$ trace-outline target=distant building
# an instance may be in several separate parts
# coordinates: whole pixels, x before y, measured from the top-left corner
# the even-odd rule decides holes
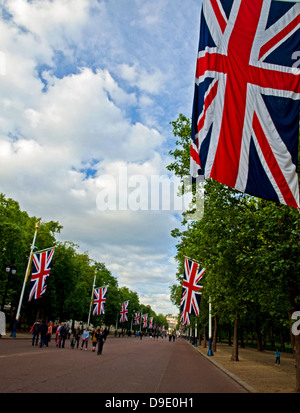
[[[167,314],[166,317],[168,324],[168,332],[173,332],[171,331],[176,330],[176,326],[178,321],[178,317],[177,315]]]

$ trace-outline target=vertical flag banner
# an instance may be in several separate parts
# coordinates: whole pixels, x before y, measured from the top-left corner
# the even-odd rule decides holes
[[[150,317],[149,322],[149,329],[152,329],[153,327],[153,317]]]
[[[197,61],[192,119],[191,153],[190,158],[190,173],[194,178],[200,174],[248,194],[261,198],[282,203],[300,209],[298,176],[296,171],[298,159],[299,121],[300,95],[300,3],[269,0],[203,0]]]
[[[183,282],[182,286],[181,307],[181,323],[186,325],[190,325],[189,313],[198,316],[199,314],[199,310],[200,302],[203,286],[198,284],[202,279],[207,268],[200,268],[199,264],[185,257],[184,271]]]
[[[127,318],[128,312],[128,307],[129,301],[127,301],[122,304],[122,310],[120,312],[120,322],[124,322],[128,321],[128,316]]]
[[[33,299],[39,299],[45,293],[52,264],[52,261],[54,253],[54,247],[53,249],[39,253],[33,254],[32,263],[31,288],[30,286],[29,302]]]
[[[93,315],[98,315],[105,314],[105,308],[106,298],[107,288],[106,286],[104,287],[98,288],[94,290],[94,299],[93,304],[94,306],[93,311]]]
[[[140,319],[140,314],[139,312],[135,312],[134,317],[134,325],[139,325]]]
[[[148,314],[144,314],[142,317],[143,325],[142,324],[143,328],[147,328],[147,322]]]

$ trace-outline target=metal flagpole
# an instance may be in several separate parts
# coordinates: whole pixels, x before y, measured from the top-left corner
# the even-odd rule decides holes
[[[90,323],[90,318],[92,305],[94,292],[96,278],[97,272],[97,270],[95,270],[94,273],[94,278],[92,292],[90,304],[89,314],[88,318],[88,322],[87,327],[89,327]]]
[[[212,347],[212,325],[211,308],[211,297],[209,297],[209,349],[207,355],[209,356],[213,356]]]
[[[12,337],[16,337],[16,330],[20,315],[21,308],[25,289],[26,283],[29,275],[32,259],[33,251],[35,243],[38,227],[39,229],[40,223],[41,222],[37,222],[35,225],[35,230],[33,240],[31,247],[30,253],[24,279],[18,307],[17,311],[16,318],[14,325],[13,330],[10,336]]]
[[[197,323],[196,321],[195,328],[195,339],[194,346],[197,347]]]

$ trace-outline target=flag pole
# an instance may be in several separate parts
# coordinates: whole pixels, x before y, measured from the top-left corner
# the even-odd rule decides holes
[[[90,323],[91,310],[93,298],[94,291],[96,278],[97,272],[97,270],[95,270],[94,273],[94,278],[92,291],[90,305],[89,311],[88,322],[87,327],[89,327]]]
[[[18,306],[16,317],[12,333],[11,333],[10,337],[16,337],[16,330],[20,315],[21,308],[25,289],[26,283],[29,275],[32,259],[33,251],[37,234],[37,231],[40,225],[40,222],[36,222],[35,226],[35,230],[32,244],[26,270],[24,279],[21,293]]]
[[[212,347],[212,325],[211,308],[211,297],[209,297],[209,349],[207,355],[209,356],[213,356]]]

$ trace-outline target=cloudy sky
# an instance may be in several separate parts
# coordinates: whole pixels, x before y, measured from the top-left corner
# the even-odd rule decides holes
[[[165,168],[172,160],[168,154],[175,144],[170,121],[176,120],[180,112],[191,117],[201,1],[197,0],[14,0],[3,0],[1,4],[0,37],[0,191],[19,202],[21,209],[46,221],[56,220],[64,227],[59,239],[78,243],[81,251],[87,251],[91,258],[103,262],[118,280],[119,286],[126,286],[139,294],[141,303],[150,305],[158,313],[176,313],[176,309],[171,303],[169,286],[176,282],[175,241],[169,234],[172,229],[180,226],[181,214],[174,206],[167,191],[160,191],[157,181],[163,179],[167,186],[173,179]]]

